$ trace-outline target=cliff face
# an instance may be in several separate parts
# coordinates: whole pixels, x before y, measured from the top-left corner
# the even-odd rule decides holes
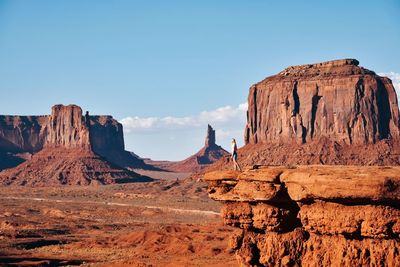
[[[47,116],[0,116],[0,150],[4,151],[17,153],[22,152],[30,152],[30,153],[39,151],[43,146],[45,142],[46,135],[45,126],[48,120]]]
[[[144,161],[137,157],[134,157],[129,151],[125,151],[123,131],[123,126],[111,116],[89,116],[90,142],[93,151],[113,163],[126,168],[156,169],[144,163]]]
[[[82,110],[79,106],[73,105],[66,106],[60,105],[53,106],[51,115],[39,116],[0,116],[0,150],[10,152],[28,152],[32,153],[40,150],[44,147],[56,147],[60,146],[67,147],[91,148],[97,152],[103,152],[111,150],[124,150],[124,142],[122,125],[110,116],[91,116],[82,114]]]
[[[122,124],[118,123],[112,116],[90,116],[90,142],[94,151],[98,152],[100,154],[105,154],[111,150],[118,150],[120,151],[125,149],[124,144],[123,129]]]
[[[243,172],[221,171],[207,173],[204,178],[208,184],[209,195],[212,199],[223,202],[222,216],[225,224],[233,226],[238,229],[229,241],[230,248],[236,251],[237,258],[241,266],[396,266],[400,261],[400,173],[400,167],[307,166],[294,168],[272,167],[262,167],[258,169],[250,169]]]
[[[400,132],[400,122],[399,111],[395,89],[388,78],[378,76],[374,72],[358,66],[359,62],[353,59],[345,59],[291,67],[254,85],[250,89],[248,99],[248,122],[245,132],[245,144],[274,143],[288,143],[294,140],[300,144],[318,140],[324,137],[332,141],[340,142],[348,144],[360,144],[375,143],[380,140],[391,138],[399,140]]]
[[[46,140],[45,147],[56,147],[77,148],[81,148],[90,149],[91,147],[89,137],[89,122],[86,122],[85,117],[82,116],[82,109],[75,105],[64,106],[62,105],[56,105],[52,107],[52,113],[48,119],[47,130],[47,135]]]

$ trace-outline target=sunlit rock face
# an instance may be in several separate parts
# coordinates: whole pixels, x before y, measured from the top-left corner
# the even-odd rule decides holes
[[[113,163],[123,167],[140,168],[144,168],[149,167],[140,159],[134,156],[129,152],[125,151],[124,144],[123,128],[121,124],[111,116],[107,115],[89,115],[89,112],[83,113],[81,107],[74,105],[53,105],[51,115],[35,116],[22,116],[4,115],[0,116],[0,170],[6,168],[14,167],[31,157],[31,154],[37,153],[44,148],[73,148],[90,150],[103,157]]]
[[[228,241],[231,249],[235,250],[238,261],[241,266],[396,266],[400,261],[400,167],[322,166],[282,167],[259,167],[242,172],[230,171],[216,171],[207,173],[204,178],[208,185],[209,198],[223,202],[222,215],[224,224],[238,228]]]
[[[349,144],[362,144],[375,143],[380,140],[387,139],[399,139],[400,131],[399,109],[395,90],[390,79],[379,76],[374,72],[359,66],[359,62],[354,59],[344,59],[320,63],[289,67],[279,73],[251,86],[248,98],[248,122],[245,132],[245,140],[246,144],[267,143],[286,143],[295,140],[299,144],[317,141],[323,137],[333,141]]]
[[[56,186],[61,185],[81,185],[122,183],[149,180],[132,171],[122,168],[124,164],[143,166],[144,162],[124,150],[122,126],[110,116],[91,116],[87,113],[83,115],[81,107],[74,105],[54,105],[50,116],[5,116],[1,117],[0,137],[2,141],[0,145],[0,166],[8,168],[0,172],[0,185]],[[18,154],[33,153],[34,154],[18,161]]]

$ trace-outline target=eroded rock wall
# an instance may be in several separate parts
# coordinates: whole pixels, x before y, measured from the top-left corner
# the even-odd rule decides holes
[[[46,136],[45,125],[47,124],[48,118],[47,116],[6,116],[2,115],[0,118],[0,150],[17,153],[24,152],[28,152],[32,153],[41,150],[45,142]]]
[[[332,141],[341,142],[348,144],[360,144],[375,143],[380,140],[391,138],[399,140],[400,132],[400,126],[399,109],[395,90],[389,78],[377,76],[374,72],[358,66],[359,62],[354,59],[345,59],[320,63],[289,67],[278,74],[268,78],[250,87],[248,99],[248,121],[245,132],[245,144],[270,143],[289,143],[295,140],[298,144],[307,143],[325,137]]]
[[[91,149],[91,146],[89,136],[90,132],[89,127],[89,122],[86,121],[86,117],[82,116],[82,109],[75,105],[70,105],[66,106],[62,105],[56,105],[52,107],[52,112],[48,119],[47,130],[47,135],[45,145],[45,147],[55,147],[76,148],[80,148]]]
[[[90,142],[94,151],[104,154],[110,150],[117,150],[122,151],[125,149],[124,144],[123,129],[122,125],[111,116],[90,116]]]
[[[111,116],[101,115],[89,116],[88,114],[84,115],[81,108],[75,105],[56,105],[52,106],[52,115],[36,116],[14,116],[4,115],[0,116],[0,150],[10,152],[28,152],[32,153],[40,150],[45,146],[83,147],[91,147],[96,151],[100,152],[110,150],[124,150],[123,126]]]
[[[90,116],[88,113],[84,114],[79,106],[73,105],[54,105],[52,109],[51,115],[39,116],[0,116],[0,162],[0,169],[7,168],[15,166],[24,161],[17,153],[35,153],[45,148],[54,148],[61,147],[66,148],[89,149],[118,165],[125,167],[146,167],[143,161],[134,157],[124,149],[124,141],[122,124],[121,124],[111,116],[101,115]]]
[[[229,241],[229,246],[236,251],[237,258],[240,266],[398,266],[400,258],[400,167],[314,166],[291,168],[275,167],[262,167],[241,172],[229,171],[219,171],[207,173],[204,178],[208,184],[209,196],[213,199],[224,203],[222,213],[224,224],[238,228]]]

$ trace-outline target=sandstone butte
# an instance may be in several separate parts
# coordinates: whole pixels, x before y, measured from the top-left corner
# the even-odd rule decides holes
[[[70,148],[77,147],[90,147],[94,152],[112,162],[123,167],[140,168],[151,168],[151,166],[147,166],[143,161],[129,152],[125,151],[124,145],[123,128],[112,116],[105,115],[101,116],[96,115],[94,116],[88,114],[82,115],[82,109],[75,105],[66,106],[60,105],[53,106],[51,115],[37,116],[18,116],[0,115],[0,157],[2,161],[0,164],[0,170],[6,167],[14,167],[19,164],[14,164],[13,160],[19,163],[18,157],[25,159],[47,146],[52,147],[63,145]],[[7,160],[11,161],[7,166]],[[64,126],[65,130],[61,132]]]
[[[235,252],[240,266],[400,266],[400,128],[399,111],[396,94],[390,79],[378,76],[374,72],[358,66],[358,60],[345,59],[291,67],[252,86],[249,91],[247,122],[245,129],[245,146],[239,150],[239,161],[245,172],[228,171],[232,166],[230,159],[225,157],[206,170],[204,179],[208,184],[209,197],[223,203],[222,215],[225,224],[238,228],[228,243]]]
[[[148,179],[124,168],[124,164],[145,166],[144,162],[134,157],[128,152],[124,150],[124,142],[122,132],[122,126],[110,116],[91,116],[82,114],[82,109],[75,105],[64,106],[60,105],[54,105],[50,116],[0,116],[0,150],[7,152],[2,154],[4,162],[11,157],[16,157],[21,153],[35,153],[28,156],[26,161],[14,168],[7,169],[0,172],[0,182],[4,185],[18,185],[49,186],[63,184],[76,184],[84,185],[96,183],[105,184],[118,182],[141,181]],[[115,161],[116,159],[123,163],[118,166],[109,161]]]
[[[390,79],[378,76],[374,72],[358,66],[359,62],[354,59],[344,59],[315,64],[290,67],[276,75],[269,77],[250,88],[248,100],[248,124],[246,128],[245,142],[251,144],[285,142],[295,140],[299,143],[305,143],[325,137],[332,141],[343,142],[350,144],[362,144],[375,143],[380,140],[392,137],[398,139],[400,134],[400,119],[396,93]]]
[[[277,74],[266,78],[250,87],[248,97],[247,123],[245,127],[245,146],[239,150],[239,163],[244,166],[261,165],[273,165],[277,166],[288,165],[328,164],[339,165],[400,165],[400,122],[398,101],[396,96],[396,92],[390,79],[376,74],[372,71],[359,66],[359,62],[354,59],[344,59],[320,63],[289,67]],[[208,171],[226,169],[231,166],[230,157],[225,157],[212,166]]]

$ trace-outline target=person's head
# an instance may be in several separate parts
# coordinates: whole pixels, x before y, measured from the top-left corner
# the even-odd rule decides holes
[[[236,144],[236,141],[233,137],[232,140],[232,144]]]

